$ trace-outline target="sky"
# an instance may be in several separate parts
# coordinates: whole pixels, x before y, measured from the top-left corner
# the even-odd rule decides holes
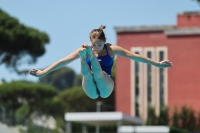
[[[29,65],[25,64],[20,66],[19,70],[29,69],[36,68],[45,68],[57,61],[65,57],[70,54],[78,48],[85,43],[90,43],[89,36],[90,31],[97,28],[101,25],[106,25],[106,29],[104,31],[106,35],[107,41],[112,44],[116,45],[116,33],[113,27],[128,26],[133,26],[172,25],[176,25],[176,20],[177,14],[181,12],[194,11],[200,11],[200,5],[193,0],[111,0],[107,1],[83,0],[57,0],[52,1],[46,0],[0,0],[0,8],[9,14],[9,15],[18,19],[20,23],[22,23],[27,26],[32,27],[40,31],[46,32],[50,38],[50,42],[45,47],[46,51],[44,55],[38,58],[37,64]],[[0,80],[4,79],[8,82],[15,80],[19,80],[24,79],[36,82],[38,81],[38,78],[28,75],[26,77],[18,75],[5,67],[5,65],[0,65]],[[80,74],[80,61],[79,59],[67,65],[67,66],[73,69],[77,73],[75,74]]]

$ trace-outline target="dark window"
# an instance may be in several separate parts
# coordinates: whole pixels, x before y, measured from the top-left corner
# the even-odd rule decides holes
[[[152,102],[152,66],[148,64],[147,65],[147,94],[148,106],[151,106]],[[152,58],[152,52],[147,52],[147,56],[148,58]]]
[[[160,93],[159,91],[160,95],[160,107],[164,106],[164,68],[160,68],[159,71],[159,82],[160,86],[159,84],[159,89]],[[159,57],[160,61],[164,60],[164,52],[162,51],[159,52]]]
[[[140,93],[139,89],[140,91],[139,84],[140,80],[138,79],[140,78],[139,75],[139,69],[140,71],[139,67],[139,63],[137,62],[135,62],[135,88],[134,86],[135,90],[135,116],[139,117],[139,106],[140,108],[139,101],[139,91]],[[138,54],[140,53],[136,52],[134,53]]]

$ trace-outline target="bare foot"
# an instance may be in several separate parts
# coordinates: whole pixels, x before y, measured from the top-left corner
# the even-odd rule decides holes
[[[90,46],[86,45],[85,47],[87,52],[87,57],[91,60],[92,59],[94,55],[93,56],[93,52]]]
[[[82,62],[85,63],[86,61],[87,53],[86,48],[81,48],[79,51],[79,55]]]

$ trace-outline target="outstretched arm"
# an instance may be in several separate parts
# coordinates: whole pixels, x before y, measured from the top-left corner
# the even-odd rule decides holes
[[[43,77],[49,73],[60,68],[65,66],[70,63],[79,58],[79,54],[78,53],[80,49],[80,48],[78,49],[71,54],[67,56],[66,57],[59,60],[51,65],[45,69],[43,70],[33,69],[29,71],[30,74],[34,76],[42,78]]]
[[[162,61],[160,62],[156,61],[144,56],[137,54],[131,52],[121,47],[112,45],[113,54],[116,55],[122,56],[126,58],[128,58],[132,60],[136,60],[135,61],[149,64],[153,65],[157,67],[162,68],[172,67],[172,63],[167,60]]]

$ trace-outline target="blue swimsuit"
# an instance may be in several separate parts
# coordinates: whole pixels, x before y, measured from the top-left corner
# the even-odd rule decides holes
[[[106,50],[106,55],[102,56],[98,56],[96,57],[98,60],[103,71],[105,71],[112,79],[112,70],[113,62],[114,62],[111,56],[109,55],[108,50],[106,45],[105,43],[104,47]],[[89,58],[86,58],[86,61],[90,69],[91,69],[91,62]],[[98,88],[97,89],[98,94],[100,94]]]

